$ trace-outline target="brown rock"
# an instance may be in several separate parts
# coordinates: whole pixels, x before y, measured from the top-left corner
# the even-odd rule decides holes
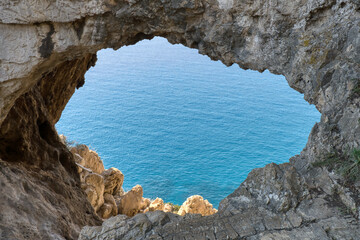
[[[98,211],[101,206],[103,205],[104,201],[104,180],[102,176],[98,174],[94,173],[87,173],[89,174],[85,177],[84,182],[82,185],[82,187],[87,195],[89,201],[93,207],[95,211]]]
[[[107,193],[105,193],[104,196],[104,203],[97,212],[97,213],[101,218],[106,219],[112,216],[116,216],[118,212],[118,209],[114,198],[111,194]]]
[[[94,151],[89,149],[86,145],[81,144],[71,148],[71,152],[76,156],[76,155],[80,156],[83,160],[80,160],[79,157],[75,158],[76,161],[84,167],[90,169],[94,172],[100,174],[105,171],[105,169],[102,161],[98,154]]]
[[[104,192],[113,195],[119,192],[121,193],[123,181],[124,181],[124,176],[121,171],[115,168],[111,168],[106,170],[101,174],[104,178],[104,183],[105,187]]]
[[[146,210],[144,209],[148,208],[151,203],[151,200],[148,198],[144,198],[142,199],[141,210]]]
[[[128,216],[133,216],[141,211],[141,209],[144,203],[143,202],[143,197],[142,199],[143,192],[143,188],[139,185],[134,186],[129,192],[125,193],[117,202],[118,208],[118,213],[120,214],[124,214]]]
[[[167,212],[173,212],[173,208],[171,204],[166,203],[164,206],[164,210],[162,211]]]
[[[163,211],[164,209],[164,203],[162,199],[160,198],[156,198],[154,201],[153,200],[149,206],[149,211],[154,211],[159,210]]]
[[[91,65],[92,59],[96,59],[95,55],[86,55],[76,60],[67,60],[61,64],[53,64],[51,69],[28,85],[28,90],[18,92],[21,97],[12,100],[14,104],[11,111],[7,114],[1,111],[0,118],[5,119],[0,128],[0,234],[0,239],[77,239],[80,228],[85,225],[92,225],[100,223],[87,199],[86,194],[81,190],[79,176],[73,156],[61,141],[54,126],[72,93],[85,72]],[[5,91],[1,90],[0,98],[4,96]],[[4,102],[0,99],[0,107]],[[0,67],[0,73],[4,67]]]
[[[199,195],[195,195],[190,197],[183,203],[178,212],[178,214],[183,216],[187,213],[198,214],[200,214],[204,216],[211,215],[217,212],[217,211],[208,201],[203,199],[204,198]]]

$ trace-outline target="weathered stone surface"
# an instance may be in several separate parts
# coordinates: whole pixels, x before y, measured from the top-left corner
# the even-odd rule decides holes
[[[127,192],[118,200],[117,199],[118,213],[120,214],[124,214],[128,216],[133,216],[140,212],[140,211],[143,207],[143,190],[141,186],[139,185],[135,185],[131,190]]]
[[[200,214],[188,214],[183,217],[171,213],[153,212],[147,212],[145,216],[135,218],[123,219],[117,222],[114,218],[112,225],[118,224],[122,227],[107,228],[105,222],[102,228],[96,227],[85,227],[80,234],[80,239],[107,239],[110,235],[116,239],[210,239],[330,239],[355,239],[360,235],[359,221],[356,215],[346,212],[346,207],[342,202],[320,190],[312,189],[303,197],[298,199],[297,207],[291,206],[289,210],[276,207],[282,205],[283,201],[282,197],[276,198],[277,205],[264,200],[257,195],[248,194],[249,186],[254,180],[251,173],[247,180],[231,195],[221,202],[219,212],[202,218]],[[260,171],[264,171],[260,181],[271,181],[284,183],[284,190],[289,190],[283,175],[278,176],[280,168],[286,171],[290,164],[276,166],[270,164]],[[304,182],[300,181],[299,186],[303,187]],[[143,231],[145,225],[147,230]]]
[[[78,171],[80,175],[81,186],[87,195],[88,200],[96,212],[98,216],[104,219],[117,215],[118,209],[115,199],[120,199],[124,193],[122,187],[124,176],[121,171],[115,168],[112,168],[105,170],[102,160],[95,151],[91,150],[85,145],[77,145],[74,147],[68,146],[73,154],[78,167]],[[66,142],[66,137],[62,135],[59,136],[64,145]]]
[[[110,193],[105,193],[104,196],[104,203],[97,212],[97,213],[101,218],[106,219],[112,216],[116,216],[118,213],[118,208],[117,206],[114,198],[113,195],[109,194]]]
[[[102,176],[96,173],[88,173],[84,179],[84,183],[82,185],[82,189],[84,190],[88,197],[88,199],[95,211],[99,210],[99,209],[104,203],[104,180]]]
[[[122,188],[122,185],[124,180],[124,176],[121,171],[115,168],[110,168],[100,174],[104,177],[104,183],[105,187],[104,192],[113,195],[118,192],[121,192]]]
[[[173,212],[174,211],[173,206],[167,203],[163,205],[165,206],[164,207],[163,211],[166,212]]]
[[[322,115],[321,119],[311,131],[307,145],[300,155],[291,159],[290,164],[269,166],[262,170],[254,170],[242,185],[220,204],[218,213],[207,217],[189,216],[183,218],[164,213],[152,212],[137,215],[132,219],[118,217],[110,223],[105,222],[103,228],[84,228],[82,238],[88,234],[104,239],[128,239],[136,235],[139,239],[160,238],[204,238],[215,239],[240,238],[257,239],[261,238],[318,239],[356,239],[359,235],[359,189],[358,184],[349,185],[340,177],[324,168],[313,168],[311,164],[330,152],[342,153],[360,146],[360,95],[358,90],[360,86],[360,5],[358,0],[235,1],[229,0],[155,0],[45,1],[4,0],[0,4],[0,93],[0,167],[2,173],[0,193],[1,198],[0,225],[1,238],[10,239],[43,238],[75,238],[81,225],[99,223],[80,187],[78,172],[72,156],[57,136],[54,126],[71,95],[84,84],[84,73],[96,60],[95,52],[108,46],[115,49],[157,36],[165,37],[172,43],[181,43],[228,65],[235,63],[243,68],[261,71],[267,69],[276,74],[284,75],[290,86],[304,95],[305,100],[315,105]],[[20,185],[26,180],[38,193],[33,195]],[[18,173],[13,175],[10,168]],[[346,210],[339,213],[339,208]]]
[[[86,224],[92,225],[101,223],[80,187],[80,182],[73,156],[61,142],[52,123],[58,111],[48,111],[48,108],[56,108],[61,112],[67,101],[62,97],[71,96],[77,84],[93,61],[93,55],[88,55],[82,59],[67,61],[57,66],[53,71],[43,75],[42,80],[28,92],[17,99],[14,106],[3,123],[0,130],[0,239],[75,239],[81,227]]]
[[[164,202],[161,198],[157,198],[151,202],[148,208],[149,209],[144,210],[147,212],[148,211],[154,211],[159,210],[163,211],[165,206],[164,203]]]
[[[102,174],[105,170],[103,163],[101,159],[95,151],[91,150],[85,145],[81,144],[82,145],[76,145],[75,147],[71,147],[71,152],[75,155],[81,156],[80,157],[74,159],[79,159],[78,163],[84,167],[90,169],[95,173],[100,174]]]
[[[204,200],[202,196],[196,195],[195,195],[188,198],[187,199],[181,206],[178,212],[178,214],[183,216],[184,215],[188,213],[197,214],[201,214],[202,216],[206,216],[211,215],[217,212],[217,210],[212,207],[214,206],[207,201],[209,200]]]

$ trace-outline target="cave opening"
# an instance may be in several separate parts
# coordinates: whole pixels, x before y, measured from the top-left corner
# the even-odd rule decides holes
[[[88,145],[98,153],[104,162],[105,168],[116,167],[125,174],[124,189],[129,190],[138,183],[144,188],[144,197],[154,198],[160,197],[167,202],[181,204],[190,195],[200,195],[209,200],[216,208],[221,200],[235,190],[251,170],[273,162],[279,164],[285,162],[304,148],[312,126],[320,117],[320,113],[306,102],[301,94],[289,88],[284,77],[272,74],[267,71],[263,73],[240,69],[236,64],[228,68],[220,62],[211,61],[208,57],[198,54],[197,50],[187,48],[181,45],[170,45],[166,39],[156,37],[115,51],[108,49],[99,51],[97,65],[87,72],[85,85],[76,92],[67,105],[56,127],[59,134],[64,134],[69,140]]]

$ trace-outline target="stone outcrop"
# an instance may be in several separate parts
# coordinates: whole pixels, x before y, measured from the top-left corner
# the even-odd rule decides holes
[[[337,190],[339,186],[333,175],[329,176],[325,171],[317,172],[320,182],[316,183],[321,185],[327,182],[329,188],[334,190],[328,193],[323,189],[309,187],[302,177],[298,174],[291,163],[280,165],[270,164],[263,168],[253,170],[239,188],[221,202],[217,213],[204,217],[199,214],[186,214],[183,218],[176,214],[157,211],[137,215],[133,218],[121,218],[117,216],[106,220],[101,227],[87,227],[83,228],[79,239],[104,239],[108,238],[115,239],[176,239],[180,237],[187,239],[247,239],[251,240],[266,239],[357,239],[360,234],[359,221],[357,216],[340,199],[344,194]]]
[[[104,203],[104,180],[102,176],[98,174],[94,173],[89,173],[84,177],[84,181],[82,185],[82,189],[84,190],[87,195],[89,201],[93,207],[95,211],[99,210],[99,209]]]
[[[143,210],[147,207],[148,200],[144,200],[143,197],[143,190],[141,186],[140,185],[136,185],[136,186],[126,193],[118,200],[117,201],[119,214],[124,214],[128,216],[133,216]]]
[[[151,201],[151,202],[147,209],[145,209],[145,212],[150,211],[158,211],[156,210],[164,211],[165,205],[163,199],[159,198],[154,199],[156,200]]]
[[[67,146],[73,154],[78,167],[78,171],[80,175],[81,187],[87,195],[88,200],[100,218],[105,219],[121,214],[131,217],[137,214],[156,211],[172,212],[181,215],[185,215],[186,213],[199,214],[204,216],[211,215],[217,212],[209,202],[198,195],[189,197],[181,206],[179,211],[175,211],[172,205],[168,203],[164,203],[163,199],[157,198],[153,201],[143,197],[143,190],[140,185],[136,185],[129,192],[124,192],[122,187],[124,180],[124,176],[121,171],[115,168],[110,168],[105,170],[102,160],[95,151],[91,150],[85,145],[77,145],[73,147]],[[65,136],[60,135],[60,139],[65,143],[67,142]]]
[[[166,204],[165,202],[163,211],[166,212],[171,212],[177,213],[177,211],[175,212],[175,210],[171,204],[167,203]]]
[[[139,185],[135,186],[129,191],[125,193],[122,187],[124,180],[124,176],[122,172],[115,168],[110,168],[105,170],[102,160],[96,152],[90,149],[85,145],[78,145],[74,146],[68,146],[76,161],[80,178],[82,188],[87,195],[88,200],[94,209],[96,213],[100,218],[105,219],[118,214],[124,214],[128,216],[133,216],[142,211],[149,206],[151,200],[143,198],[143,188]],[[65,144],[66,141],[66,137],[60,134],[60,137]]]
[[[123,192],[122,187],[124,179],[124,176],[121,171],[115,168],[111,168],[102,172],[101,174],[104,179],[104,193],[109,193],[107,194],[116,195],[119,191],[119,193]]]
[[[178,214],[182,216],[188,213],[195,214],[201,214],[202,216],[206,216],[211,215],[216,213],[218,211],[212,207],[214,206],[207,201],[209,200],[204,200],[202,196],[196,195],[195,195],[188,198],[187,199],[181,206],[178,212]]]
[[[0,2],[0,220],[0,239],[75,239],[82,226],[101,224],[81,188],[78,170],[74,157],[60,140],[53,125],[59,120],[62,111],[75,90],[84,84],[84,74],[96,61],[96,51],[110,47],[115,49],[157,36],[165,37],[172,43],[181,43],[228,65],[236,63],[242,68],[263,71],[267,69],[272,73],[284,75],[290,86],[304,95],[305,100],[315,105],[322,115],[320,122],[315,124],[311,132],[305,149],[286,164],[267,166],[261,170],[254,170],[237,190],[221,202],[218,213],[207,217],[189,216],[182,217],[157,211],[137,215],[133,218],[118,216],[105,221],[102,227],[87,227],[83,229],[81,239],[105,238],[115,234],[117,239],[142,238],[226,238],[269,239],[273,238],[304,239],[356,239],[359,235],[359,184],[349,182],[330,168],[324,167],[315,167],[311,164],[325,158],[330,153],[336,153],[344,163],[348,149],[360,148],[360,64],[360,4],[358,0],[235,1],[231,0],[154,0],[44,1],[6,0]]]
[[[134,186],[130,191],[124,192],[122,187],[124,180],[124,176],[122,172],[115,168],[110,168],[105,170],[102,160],[96,152],[90,149],[85,145],[78,144],[74,146],[67,144],[69,149],[74,156],[80,176],[81,186],[84,191],[87,195],[88,200],[99,217],[105,219],[121,214],[131,217],[139,213],[158,210],[165,211],[165,205],[166,207],[166,211],[171,212],[173,207],[169,204],[165,204],[161,198],[157,198],[152,201],[149,199],[143,197],[143,188],[139,185]],[[59,136],[63,143],[67,143],[65,136],[61,135]]]
[[[71,148],[71,152],[75,155],[75,160],[81,165],[86,168],[91,169],[94,173],[101,174],[105,171],[105,169],[102,161],[98,155],[95,151],[91,150],[85,145],[81,144]],[[82,172],[82,168],[79,168],[79,171]]]

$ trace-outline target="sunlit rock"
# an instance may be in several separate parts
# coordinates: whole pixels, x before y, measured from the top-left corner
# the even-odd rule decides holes
[[[88,173],[85,178],[82,187],[86,193],[90,202],[94,209],[96,211],[101,207],[104,202],[104,180],[102,176],[96,173]]]
[[[139,185],[135,185],[131,190],[127,192],[118,200],[117,199],[118,213],[120,214],[124,214],[128,216],[133,216],[140,212],[143,206],[143,190],[141,186]]]
[[[111,168],[102,172],[101,174],[104,178],[104,183],[105,187],[104,192],[113,195],[118,192],[121,192],[124,179],[124,176],[121,171],[115,168]]]
[[[101,174],[105,169],[103,163],[101,159],[95,151],[89,149],[88,146],[82,144],[80,145],[76,145],[75,147],[71,147],[71,152],[75,155],[76,155],[80,156],[83,160],[82,159],[80,163],[83,167],[91,169],[94,173]]]
[[[209,200],[204,200],[202,196],[196,195],[195,195],[188,198],[187,199],[181,206],[178,212],[178,214],[183,216],[184,215],[188,213],[196,214],[200,214],[204,216],[211,215],[217,212],[217,210],[212,207],[214,206],[207,201]]]

